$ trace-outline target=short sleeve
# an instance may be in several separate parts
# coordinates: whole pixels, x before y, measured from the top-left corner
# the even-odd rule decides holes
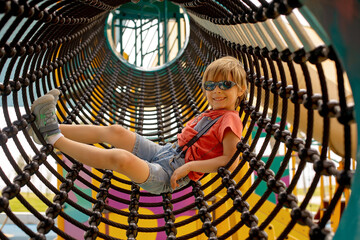
[[[228,112],[220,119],[219,123],[219,127],[218,136],[220,141],[222,141],[226,130],[230,130],[240,139],[242,135],[242,133],[243,127],[242,122],[238,114],[238,112]]]

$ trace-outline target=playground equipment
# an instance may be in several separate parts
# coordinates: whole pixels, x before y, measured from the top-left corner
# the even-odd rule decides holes
[[[354,172],[358,146],[356,125],[359,111],[355,111],[359,97],[356,91],[360,78],[358,41],[359,7],[357,2],[302,1],[198,0],[172,0],[174,4],[180,5],[189,15],[188,37],[178,49],[178,56],[168,59],[168,47],[159,48],[158,60],[164,58],[163,65],[149,70],[128,64],[123,51],[115,52],[109,34],[108,17],[111,12],[126,4],[141,8],[142,4],[163,6],[162,11],[167,11],[166,2],[117,0],[45,1],[1,0],[0,5],[0,90],[4,124],[0,129],[0,142],[2,149],[0,176],[3,185],[0,208],[30,239],[45,239],[50,229],[62,239],[298,239],[353,239],[359,235],[359,172]],[[35,121],[28,108],[34,100],[54,88],[60,89],[62,93],[57,105],[58,122],[69,124],[95,124],[99,125],[120,124],[161,144],[174,141],[176,135],[187,121],[208,107],[201,89],[201,76],[207,65],[215,59],[230,54],[243,62],[248,75],[249,95],[239,108],[239,115],[246,125],[243,137],[234,156],[242,160],[232,173],[221,167],[216,174],[209,174],[198,182],[193,182],[182,191],[156,196],[143,191],[119,174],[107,170],[91,169],[56,151],[38,135],[43,147],[35,144],[25,129]],[[8,206],[16,197],[39,221],[36,233],[27,227]],[[321,203],[316,219],[307,207],[319,188],[325,181],[336,183],[335,189],[330,187],[328,200],[321,186]],[[313,175],[303,199],[299,199],[297,184],[307,166],[312,169]],[[47,208],[44,215],[38,212],[24,196],[22,191],[26,185]],[[35,178],[54,194],[53,200],[48,200],[36,187]],[[57,186],[48,181],[38,168],[44,168],[57,179]],[[26,167],[20,168],[15,160],[20,154],[26,162]],[[9,178],[5,162],[17,173],[14,179]],[[335,164],[328,153],[340,156],[339,164]],[[159,14],[159,22],[172,17]],[[106,144],[96,144],[97,147],[112,148]],[[0,239],[9,239],[1,230]],[[58,166],[50,164],[55,160]]]

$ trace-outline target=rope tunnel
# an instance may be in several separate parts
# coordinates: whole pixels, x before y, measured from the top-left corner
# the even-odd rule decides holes
[[[107,21],[110,12],[126,4],[142,4],[123,0],[81,0],[77,1],[29,0],[0,0],[0,85],[2,118],[0,130],[1,160],[0,172],[2,191],[0,199],[0,212],[9,218],[17,228],[31,239],[48,239],[49,233],[54,232],[59,239],[327,239],[334,237],[356,239],[359,219],[350,212],[358,213],[357,192],[351,188],[356,166],[357,136],[355,113],[356,93],[351,90],[353,72],[346,72],[348,62],[329,36],[321,15],[315,16],[317,10],[322,9],[340,13],[339,8],[307,3],[303,1],[195,0],[172,0],[171,2],[182,7],[189,16],[188,39],[178,56],[163,66],[150,71],[130,65],[114,53],[108,40]],[[209,107],[201,88],[201,79],[206,67],[214,60],[227,55],[237,57],[245,66],[249,91],[246,100],[242,102],[238,110],[244,125],[243,136],[232,159],[240,157],[240,163],[232,173],[224,167],[172,194],[153,195],[142,190],[125,177],[109,170],[90,168],[63,154],[46,143],[35,126],[30,107],[33,101],[56,87],[62,92],[57,104],[57,115],[59,123],[68,124],[121,125],[160,144],[174,142],[186,122]],[[37,220],[37,228],[31,229],[12,209],[13,201],[18,201]],[[41,212],[28,200],[25,189],[31,192],[38,202],[46,206],[45,212]],[[301,199],[299,187],[305,172],[310,179]],[[25,130],[32,125],[42,145],[36,144]],[[318,193],[325,181],[332,186],[325,202],[325,192]],[[320,195],[321,199],[315,211],[310,209],[311,201]],[[5,232],[0,231],[0,239],[11,239]],[[105,143],[98,143],[96,147],[113,148]],[[300,12],[308,25],[301,24],[299,16]],[[49,199],[39,185],[53,196]],[[349,27],[357,25],[349,20]],[[49,173],[55,181],[49,181]],[[353,39],[359,39],[357,32]]]

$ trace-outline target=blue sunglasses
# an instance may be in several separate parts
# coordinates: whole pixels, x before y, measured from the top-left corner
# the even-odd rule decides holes
[[[222,90],[227,90],[236,85],[236,83],[232,81],[227,80],[223,80],[218,82],[210,81],[205,81],[203,85],[205,90],[209,91],[213,91],[216,87],[217,86]]]

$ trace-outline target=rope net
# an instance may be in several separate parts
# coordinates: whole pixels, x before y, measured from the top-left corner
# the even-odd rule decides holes
[[[0,88],[3,119],[0,134],[2,153],[0,175],[3,185],[0,209],[18,228],[32,239],[46,239],[50,231],[65,239],[76,239],[79,232],[87,239],[153,239],[158,233],[158,239],[228,239],[236,236],[253,239],[289,239],[293,229],[299,226],[303,229],[305,238],[322,239],[332,236],[333,229],[327,225],[342,196],[348,194],[354,166],[351,155],[354,145],[352,96],[342,67],[331,45],[307,41],[303,31],[295,30],[293,10],[302,7],[297,1],[259,1],[257,5],[250,1],[206,1],[172,0],[187,10],[190,16],[190,38],[185,50],[174,62],[156,71],[143,71],[122,63],[108,46],[104,32],[107,14],[129,0],[43,1],[1,0],[0,5],[0,60],[1,81]],[[39,132],[35,130],[43,146],[35,144],[25,129],[35,121],[29,107],[33,101],[55,87],[63,92],[56,107],[59,122],[66,124],[122,125],[161,144],[174,141],[186,122],[209,107],[201,89],[201,76],[208,64],[220,56],[233,55],[243,62],[248,76],[249,94],[240,106],[239,115],[246,127],[233,159],[240,157],[240,163],[231,174],[225,167],[219,169],[217,174],[209,174],[199,182],[193,182],[182,191],[156,196],[143,191],[122,176],[109,170],[91,169],[60,153],[45,143]],[[320,217],[316,219],[307,207],[322,179],[336,178],[337,186],[331,195],[327,206],[322,206]],[[16,198],[38,221],[36,230],[29,228],[10,208]],[[313,173],[304,197],[300,202],[295,190],[307,165]],[[39,212],[26,198],[25,188],[32,192],[38,201],[46,205],[45,213]],[[339,169],[328,156],[330,149],[342,157]],[[48,200],[34,180],[40,181],[54,197]],[[285,184],[283,177],[290,164],[293,168],[290,180]],[[283,226],[275,226],[280,213],[286,215]],[[275,169],[273,164],[282,148],[284,153]],[[280,20],[285,16],[295,32],[287,31],[288,25]],[[12,179],[8,170],[3,167],[7,164],[17,173]],[[276,194],[276,204],[268,205],[270,194]],[[261,194],[255,193],[261,184],[267,185]],[[15,159],[20,155],[24,160],[23,166]],[[111,148],[108,144],[100,143],[96,147]],[[0,239],[10,239],[1,230]],[[49,172],[57,182],[47,180]],[[69,207],[79,214],[70,214]],[[77,230],[65,230],[68,225]],[[298,163],[292,163],[295,155]],[[70,197],[76,194],[78,201]],[[333,71],[328,72],[327,63]],[[268,158],[263,160],[267,150]],[[319,147],[313,145],[315,139]]]

